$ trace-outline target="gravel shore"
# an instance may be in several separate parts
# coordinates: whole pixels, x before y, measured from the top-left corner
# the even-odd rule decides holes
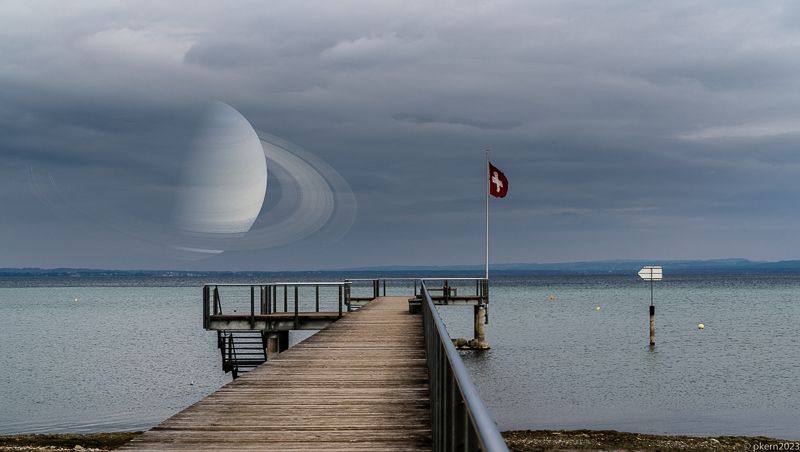
[[[738,451],[800,450],[800,441],[788,441],[765,437],[722,436],[716,437],[700,437],[642,434],[611,431],[577,430],[572,431],[556,430],[524,430],[503,432],[503,436],[508,444],[511,451],[660,451]],[[0,452],[29,452],[106,451],[116,449],[142,432],[110,432],[112,433],[75,434],[13,435],[0,436]]]
[[[74,434],[40,434],[6,435],[0,436],[0,452],[26,452],[43,451],[54,452],[77,451],[105,451],[118,448],[142,432],[111,432],[109,433]]]
[[[791,448],[800,448],[800,441],[789,441],[765,437],[726,436],[708,437],[639,434],[614,431],[576,430],[571,431],[557,430],[524,430],[520,431],[509,431],[501,433],[512,451],[581,451],[592,450],[615,451],[749,451],[770,450],[800,450]]]

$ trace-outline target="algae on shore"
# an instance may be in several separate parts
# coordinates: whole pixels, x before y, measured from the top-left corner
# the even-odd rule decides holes
[[[800,446],[800,441],[790,441],[760,436],[756,437],[734,436],[702,437],[629,433],[610,430],[601,431],[589,430],[523,430],[519,431],[507,431],[502,433],[511,451],[564,451],[587,450],[642,451],[669,451],[674,450],[698,452],[715,451],[779,450],[769,445],[789,445]],[[0,452],[33,452],[104,451],[112,450],[122,446],[142,432],[112,432],[108,433],[76,434],[33,434],[0,436]]]
[[[111,432],[109,433],[72,434],[33,434],[11,435],[0,435],[0,452],[11,451],[18,452],[41,451],[58,452],[80,450],[97,450],[102,451],[115,449],[122,446],[142,432]]]
[[[523,430],[519,431],[507,431],[502,433],[511,451],[552,451],[595,450],[634,451],[670,451],[674,450],[700,452],[711,451],[734,451],[779,450],[773,449],[768,445],[793,444],[800,447],[800,441],[790,441],[758,436],[759,437],[732,436],[700,437],[673,435],[656,435],[621,432],[610,430],[603,431],[587,430]]]

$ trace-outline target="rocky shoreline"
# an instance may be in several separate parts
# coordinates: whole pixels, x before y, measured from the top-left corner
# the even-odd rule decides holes
[[[502,433],[511,451],[581,451],[592,450],[615,451],[690,451],[694,452],[719,451],[796,450],[800,450],[800,441],[789,441],[766,437],[727,436],[701,437],[674,435],[659,435],[632,433],[609,430],[604,431],[590,430],[522,430],[520,431],[507,431]]]
[[[667,451],[744,451],[777,450],[800,450],[800,441],[790,441],[764,437],[725,436],[711,437],[702,437],[640,434],[613,431],[579,430],[523,430],[502,432],[511,451]],[[0,452],[31,452],[104,451],[117,449],[142,432],[111,432],[109,433],[77,434],[33,434],[0,436]]]
[[[10,435],[0,435],[0,452],[25,452],[44,451],[55,452],[78,451],[103,451],[112,450],[120,447],[143,432],[110,432],[106,433],[76,434],[32,434]]]

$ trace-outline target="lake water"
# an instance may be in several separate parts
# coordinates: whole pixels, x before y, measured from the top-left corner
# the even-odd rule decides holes
[[[485,352],[461,352],[481,394],[501,429],[583,428],[694,435],[763,435],[800,440],[800,341],[796,332],[800,314],[800,277],[701,277],[671,278],[655,285],[656,347],[648,347],[649,285],[633,277],[575,277],[510,277],[493,279],[487,337],[493,348]],[[5,279],[0,279],[0,356],[0,433],[39,432],[78,432],[147,429],[217,389],[231,378],[222,372],[214,333],[202,330],[201,280],[133,279]],[[471,337],[471,307],[445,307],[440,309],[453,337]],[[293,343],[306,336],[293,333]]]

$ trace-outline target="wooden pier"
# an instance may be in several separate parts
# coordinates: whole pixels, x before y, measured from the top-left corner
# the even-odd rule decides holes
[[[443,304],[473,305],[476,342],[482,342],[488,304],[488,280],[480,278],[420,279],[386,279],[380,280],[349,280],[338,282],[274,282],[250,284],[206,284],[203,288],[203,328],[216,332],[224,371],[232,373],[234,381],[130,442],[123,450],[304,450],[364,450],[507,451],[506,445],[474,386],[435,306]],[[316,334],[289,349],[289,330],[322,329]],[[392,290],[402,289],[406,296],[386,296],[387,282]],[[413,293],[401,285],[413,283]],[[365,281],[371,293],[362,293]],[[461,295],[453,283],[461,285]]]
[[[132,441],[122,450],[277,450],[281,451],[300,450],[432,450],[431,398],[421,315],[409,314],[407,297],[379,297],[356,312],[348,313],[325,329],[240,377]]]

